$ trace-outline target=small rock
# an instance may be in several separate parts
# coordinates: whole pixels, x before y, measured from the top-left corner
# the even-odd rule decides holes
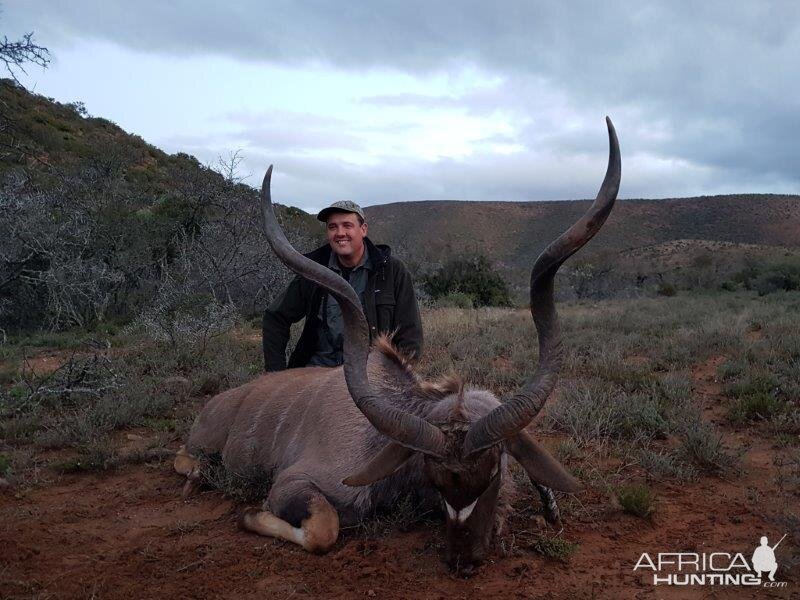
[[[372,589],[370,589],[367,591],[367,595],[370,597],[374,597],[376,594],[374,590]]]

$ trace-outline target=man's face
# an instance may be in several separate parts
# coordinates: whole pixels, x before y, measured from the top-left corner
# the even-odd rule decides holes
[[[339,256],[344,258],[360,256],[364,245],[363,239],[367,234],[367,223],[359,224],[359,218],[357,214],[353,213],[332,213],[327,220],[327,238],[330,245],[334,252]]]

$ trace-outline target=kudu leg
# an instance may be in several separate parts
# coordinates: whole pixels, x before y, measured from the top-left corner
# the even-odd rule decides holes
[[[295,483],[292,487],[292,495],[287,494],[288,490],[278,488],[274,485],[267,500],[264,504],[264,508],[270,507],[275,512],[251,507],[243,512],[240,523],[244,529],[262,535],[274,537],[298,544],[308,551],[314,553],[326,553],[332,548],[338,538],[339,520],[337,511],[319,491],[310,483],[300,488]]]
[[[197,458],[188,453],[184,444],[178,451],[174,463],[174,469],[180,474],[185,475],[187,479],[182,492],[182,497],[184,500],[191,496],[199,487],[200,483],[200,464]]]
[[[533,484],[540,496],[544,511],[544,517],[547,522],[556,527],[561,527],[560,511],[558,507],[555,495],[552,489],[534,482]]]

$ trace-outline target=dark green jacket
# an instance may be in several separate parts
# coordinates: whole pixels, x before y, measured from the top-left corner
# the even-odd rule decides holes
[[[392,257],[389,246],[374,244],[366,237],[365,244],[375,268],[370,271],[366,286],[363,307],[369,324],[371,340],[380,333],[395,331],[393,343],[405,353],[418,358],[422,351],[422,330],[419,311],[414,292],[412,278],[401,261]],[[263,324],[263,346],[266,372],[286,369],[285,353],[290,334],[290,325],[306,318],[304,327],[296,348],[290,357],[288,367],[293,368],[306,366],[316,350],[318,330],[321,325],[318,315],[323,296],[323,290],[315,284],[297,275],[290,283],[286,291],[271,304],[264,313]],[[327,245],[305,255],[318,263],[327,266],[332,249]]]

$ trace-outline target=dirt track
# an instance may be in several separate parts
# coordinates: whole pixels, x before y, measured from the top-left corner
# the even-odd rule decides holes
[[[780,517],[793,494],[779,491],[775,457],[783,453],[760,436],[728,432],[729,438],[749,447],[743,458],[744,473],[728,480],[708,476],[686,487],[667,483],[654,484],[659,504],[651,521],[624,514],[605,491],[592,487],[577,497],[579,509],[571,509],[563,536],[581,546],[565,563],[535,554],[520,543],[524,535],[532,536],[538,527],[532,510],[526,509],[531,496],[521,499],[503,541],[515,551],[497,555],[469,580],[449,576],[441,560],[443,533],[441,527],[418,526],[411,531],[368,538],[361,532],[346,532],[328,556],[312,556],[289,544],[244,533],[236,525],[238,507],[212,490],[183,503],[180,499],[181,480],[166,462],[125,467],[109,475],[64,475],[54,484],[18,494],[10,489],[0,496],[0,593],[3,598],[459,598],[482,597],[519,598],[568,597],[572,598],[797,597],[799,582],[797,550],[791,544],[792,534]],[[649,575],[631,571],[642,552],[741,552],[749,559],[761,535],[777,536],[791,533],[777,554],[780,567],[776,579],[789,582],[783,590],[732,587],[704,588],[652,587]],[[714,419],[717,389],[706,374],[713,372],[713,364],[696,371],[698,400],[705,404],[706,418]]]

